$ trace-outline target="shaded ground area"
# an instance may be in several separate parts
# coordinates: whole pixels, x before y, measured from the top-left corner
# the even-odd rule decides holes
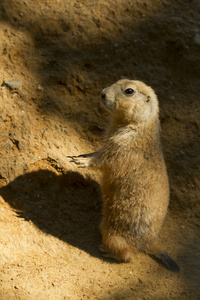
[[[88,0],[84,1],[0,0],[0,125],[0,205],[0,299],[107,299],[200,299],[200,293],[200,179],[199,175],[200,163],[199,147],[200,137],[200,87],[199,83],[200,71],[200,1],[177,0],[121,1]],[[171,201],[167,218],[158,241],[179,263],[182,271],[178,274],[171,273],[143,254],[137,255],[133,264],[122,264],[102,259],[97,249],[101,239],[98,227],[101,216],[100,174],[94,171],[77,169],[64,157],[95,151],[100,147],[109,116],[99,98],[100,90],[122,77],[141,80],[153,87],[159,97],[163,147],[169,175],[171,190]],[[21,85],[16,89],[9,88],[4,81],[17,78]]]

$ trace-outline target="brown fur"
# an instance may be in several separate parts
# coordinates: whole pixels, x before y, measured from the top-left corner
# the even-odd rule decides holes
[[[166,215],[169,199],[169,187],[167,174],[160,143],[160,130],[158,100],[153,90],[142,82],[123,79],[106,88],[101,93],[103,102],[111,111],[111,122],[109,127],[104,145],[99,151],[89,154],[71,157],[73,162],[83,167],[89,166],[101,169],[103,176],[102,183],[103,205],[103,215],[101,226],[102,240],[103,244],[99,250],[108,253],[104,256],[109,256],[121,261],[130,261],[138,250],[147,253],[163,263],[167,268],[177,271],[178,267],[168,255],[154,246],[154,242],[160,230]]]

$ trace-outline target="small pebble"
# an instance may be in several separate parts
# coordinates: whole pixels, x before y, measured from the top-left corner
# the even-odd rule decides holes
[[[43,91],[43,87],[40,85],[37,86],[37,91]]]
[[[196,33],[194,39],[195,44],[200,45],[200,34]]]
[[[185,152],[181,150],[180,149],[180,153],[179,151],[180,155],[185,155]]]
[[[13,98],[17,96],[19,94],[15,93],[10,97]]]
[[[12,89],[16,89],[20,88],[21,84],[21,81],[18,79],[12,79],[8,80],[4,80],[4,82],[3,83],[11,89],[14,90]]]

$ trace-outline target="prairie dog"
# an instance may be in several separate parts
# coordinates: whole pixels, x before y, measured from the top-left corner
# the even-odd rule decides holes
[[[96,152],[77,156],[70,156],[71,161],[82,167],[87,167],[99,168],[102,172],[103,217],[100,225],[102,237],[102,244],[99,249],[104,252],[104,256],[111,257],[121,261],[129,261],[133,259],[138,250],[146,253],[172,271],[178,271],[179,267],[170,257],[166,252],[156,247],[154,243],[160,230],[166,215],[169,201],[169,186],[167,173],[160,143],[160,129],[158,101],[155,93],[152,88],[139,81],[123,79],[118,81],[114,84],[102,90],[101,95],[102,100],[106,106],[111,112],[111,118],[103,147]]]

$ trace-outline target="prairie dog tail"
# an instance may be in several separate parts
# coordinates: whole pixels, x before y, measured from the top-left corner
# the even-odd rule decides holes
[[[169,256],[167,252],[159,249],[155,247],[148,247],[145,251],[148,255],[158,263],[162,265],[168,269],[174,272],[179,272],[180,270],[180,269],[177,263]]]

